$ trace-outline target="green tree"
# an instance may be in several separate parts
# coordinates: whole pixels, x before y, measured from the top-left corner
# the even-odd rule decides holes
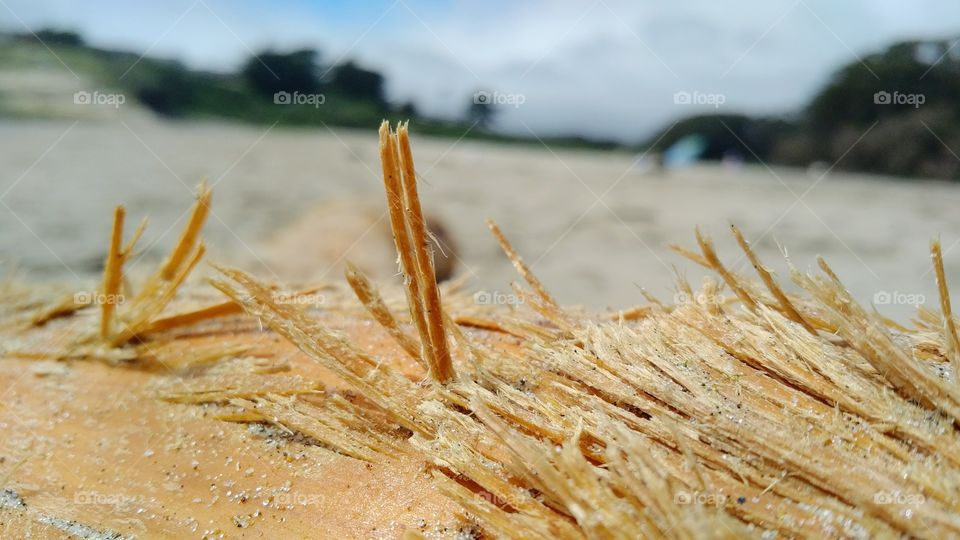
[[[380,73],[360,67],[352,61],[335,66],[331,71],[331,78],[330,85],[331,90],[349,97],[374,103],[378,107],[385,110],[387,105],[384,93],[384,78]]]
[[[67,31],[47,28],[36,31],[33,35],[25,34],[22,36],[28,41],[35,39],[49,45],[84,46],[84,40],[78,33],[71,31]]]
[[[305,49],[286,53],[267,51],[255,55],[248,59],[242,70],[243,77],[254,91],[261,96],[272,98],[275,93],[283,91],[292,92],[298,91],[306,93],[319,91],[321,85],[317,50]]]

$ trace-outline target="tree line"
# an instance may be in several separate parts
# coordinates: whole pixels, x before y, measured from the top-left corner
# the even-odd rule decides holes
[[[734,153],[748,160],[782,165],[807,166],[818,162],[838,169],[900,176],[960,179],[960,45],[958,40],[915,40],[897,43],[884,50],[845,65],[832,74],[828,82],[800,111],[780,117],[755,117],[733,114],[701,115],[685,119],[668,131],[662,129],[652,141],[663,135],[655,147],[661,151],[687,135],[700,134],[707,142],[704,159],[716,159]]]

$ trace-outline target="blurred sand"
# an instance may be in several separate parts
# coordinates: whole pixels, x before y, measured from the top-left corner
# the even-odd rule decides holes
[[[261,243],[262,248],[257,260],[285,280],[306,285],[316,281],[342,275],[349,261],[372,279],[389,279],[397,274],[397,252],[383,202],[366,197],[355,199],[330,199],[310,209],[292,223],[277,230]],[[437,280],[441,281],[455,277],[458,264],[457,245],[449,235],[447,226],[428,214],[426,222],[435,254],[434,264]]]
[[[923,294],[928,302],[936,302],[933,275],[929,271],[928,241],[942,233],[949,278],[960,291],[960,249],[951,249],[958,240],[960,185],[934,182],[891,180],[858,175],[831,174],[819,181],[805,172],[752,166],[737,170],[711,165],[650,176],[631,166],[635,155],[547,149],[539,146],[510,146],[419,137],[413,125],[414,152],[422,179],[421,195],[426,209],[444,221],[459,246],[459,272],[472,276],[472,288],[507,293],[516,275],[483,224],[486,217],[493,217],[560,301],[599,308],[623,307],[642,302],[641,286],[660,298],[671,299],[674,266],[697,284],[705,272],[668,251],[666,243],[693,245],[693,227],[698,224],[718,241],[721,258],[731,265],[744,263],[726,227],[736,221],[770,266],[784,274],[777,242],[788,248],[792,261],[803,270],[815,266],[815,255],[824,255],[860,300],[868,302],[886,292],[896,301]],[[169,123],[136,114],[103,121],[8,121],[0,123],[0,194],[0,258],[16,262],[29,278],[90,279],[99,268],[108,237],[110,208],[120,201],[127,205],[130,224],[149,214],[151,224],[145,235],[148,259],[173,243],[192,199],[192,189],[205,175],[214,186],[214,209],[205,234],[212,258],[245,265],[266,278],[282,273],[265,262],[267,239],[308,211],[330,201],[361,200],[384,208],[375,132],[319,129],[301,130],[208,123]],[[351,232],[316,231],[318,240],[328,237],[346,259],[364,259],[352,242],[358,228],[343,226]],[[913,312],[909,305],[879,305],[881,311],[903,318]],[[331,268],[326,278],[339,279],[329,253],[317,256],[316,268]]]

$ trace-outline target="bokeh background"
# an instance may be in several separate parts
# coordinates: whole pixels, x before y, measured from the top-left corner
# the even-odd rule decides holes
[[[176,0],[160,2],[0,0],[0,257],[8,274],[21,278],[92,281],[102,265],[113,205],[124,202],[133,221],[150,216],[142,260],[156,259],[173,242],[201,178],[214,185],[214,211],[205,234],[214,258],[249,268],[267,278],[301,281],[337,279],[344,260],[356,260],[384,280],[395,274],[384,217],[375,130],[381,119],[410,119],[425,205],[442,234],[443,257],[478,290],[508,293],[514,273],[485,228],[484,218],[493,217],[560,300],[601,309],[643,303],[641,289],[670,302],[677,273],[697,284],[704,272],[672,253],[667,244],[692,245],[695,225],[714,236],[728,265],[749,271],[727,230],[736,222],[772,268],[785,275],[784,253],[804,271],[822,254],[860,299],[897,318],[909,317],[918,303],[937,302],[927,243],[942,238],[950,281],[960,284],[960,214],[960,4],[950,0],[832,2],[828,0],[640,2],[601,0],[579,2],[406,0],[359,2]]]

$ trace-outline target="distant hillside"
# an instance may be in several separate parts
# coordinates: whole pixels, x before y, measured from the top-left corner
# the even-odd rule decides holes
[[[815,162],[836,163],[839,169],[903,176],[960,179],[960,63],[960,48],[955,40],[900,42],[883,51],[851,63],[837,71],[826,86],[800,111],[782,118],[760,118],[726,115],[702,115],[684,120],[666,134],[658,133],[649,144],[663,136],[656,147],[663,149],[685,136],[696,133],[707,139],[706,159],[716,159],[733,152],[751,161],[762,160],[766,163],[805,166]]]
[[[178,61],[146,57],[133,53],[100,49],[86,45],[81,36],[73,33],[47,30],[32,34],[0,35],[0,117],[85,117],[95,112],[108,113],[109,107],[74,107],[74,92],[87,92],[92,100],[106,100],[104,96],[121,95],[125,106],[142,107],[158,115],[171,118],[216,118],[243,122],[300,126],[342,126],[372,129],[383,119],[413,119],[418,132],[442,136],[478,138],[540,144],[536,139],[504,137],[488,129],[498,112],[496,103],[474,103],[473,96],[465,96],[464,118],[460,120],[440,120],[421,116],[412,104],[390,103],[385,97],[385,76],[349,61],[334,65],[321,64],[319,52],[312,50],[280,51],[261,51],[254,55],[236,73],[217,73],[190,69]],[[553,137],[545,140],[551,145],[613,149],[617,144],[574,137]]]

